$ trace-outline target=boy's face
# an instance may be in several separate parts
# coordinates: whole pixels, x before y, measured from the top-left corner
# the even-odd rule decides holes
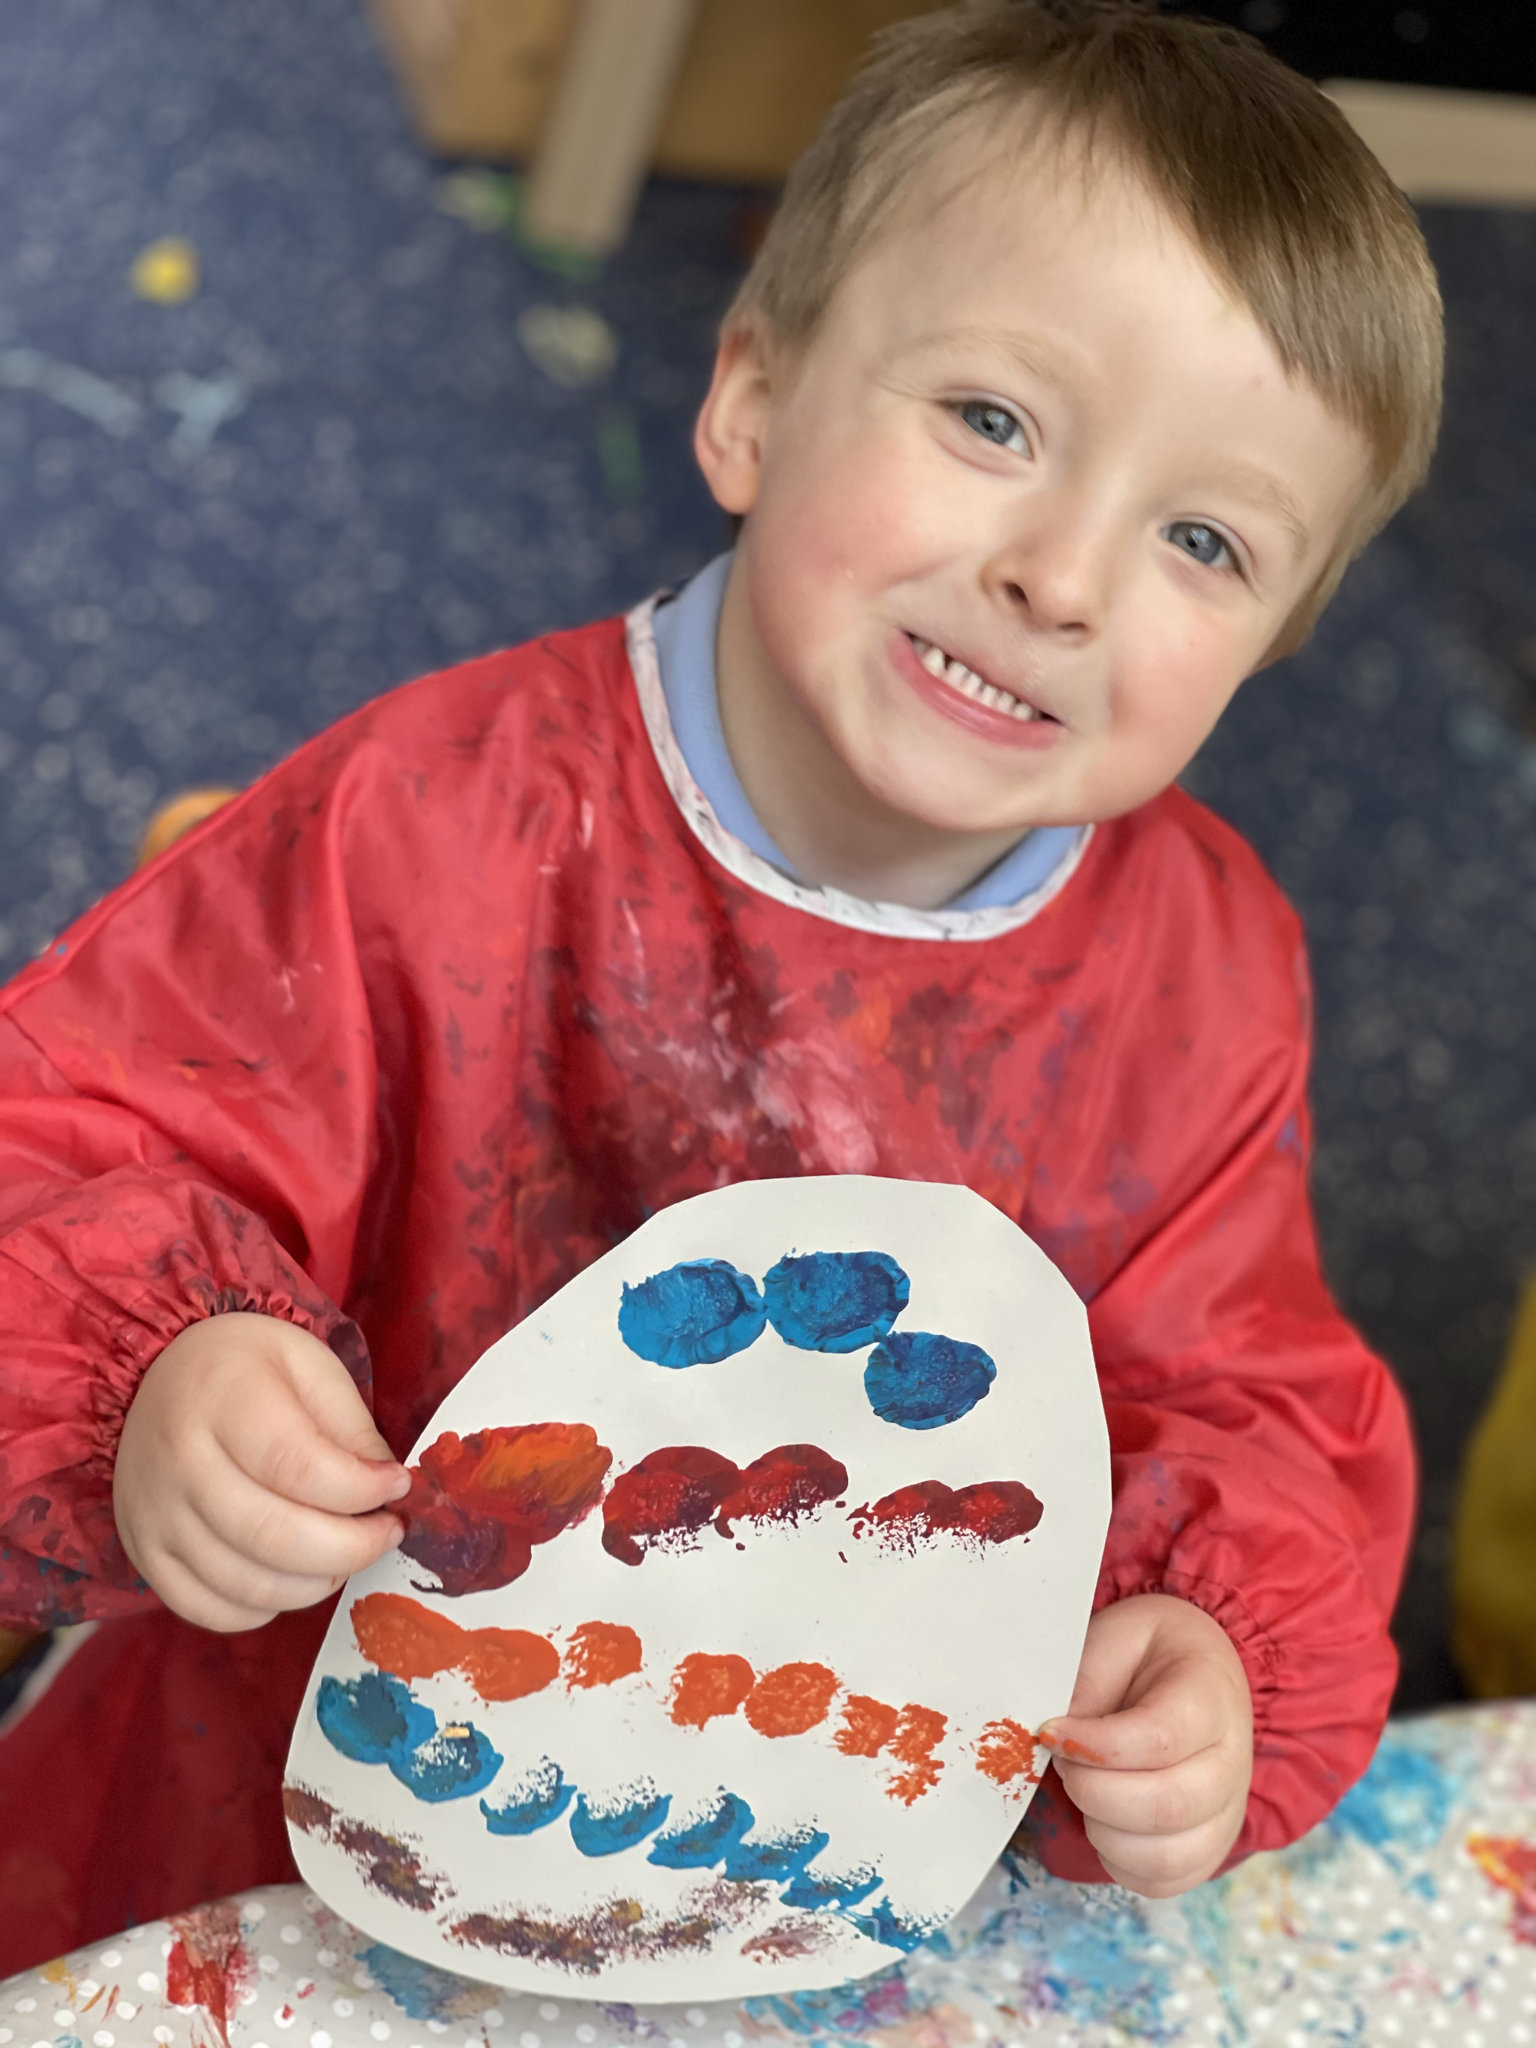
[[[747,792],[792,839],[799,791],[846,792],[851,809],[929,842],[956,834],[977,847],[1039,825],[1104,819],[1127,811],[1174,780],[1318,576],[1368,479],[1366,443],[1304,383],[1290,381],[1255,319],[1224,292],[1187,238],[1129,174],[1109,162],[1081,178],[1042,157],[1031,163],[985,168],[930,212],[915,205],[842,283],[809,345],[792,357],[742,333],[727,339],[698,431],[699,458],[721,504],[747,516],[721,628],[721,697],[728,735],[755,757]]]

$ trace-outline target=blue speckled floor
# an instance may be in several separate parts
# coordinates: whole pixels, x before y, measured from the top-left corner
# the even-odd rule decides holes
[[[476,651],[621,606],[715,552],[724,529],[693,473],[687,440],[718,313],[738,272],[742,195],[682,186],[651,187],[625,252],[589,285],[560,280],[447,209],[442,173],[413,146],[356,0],[265,0],[258,9],[198,0],[53,0],[0,9],[0,969],[17,965],[119,875],[150,807],[188,782],[248,778],[300,738],[382,687]],[[1446,1696],[1443,1570],[1455,1457],[1493,1370],[1519,1271],[1536,1251],[1536,748],[1517,736],[1536,665],[1536,216],[1438,212],[1428,222],[1450,298],[1454,347],[1450,430],[1433,489],[1359,567],[1308,653],[1250,687],[1191,774],[1192,784],[1254,837],[1308,918],[1320,994],[1318,1203],[1331,1271],[1344,1300],[1403,1373],[1422,1425],[1427,1465],[1425,1530],[1401,1620],[1407,1705]],[[518,331],[533,306],[597,309],[621,343],[611,377],[574,389],[536,368]],[[174,233],[198,245],[204,288],[182,307],[136,299],[127,273],[143,245]]]

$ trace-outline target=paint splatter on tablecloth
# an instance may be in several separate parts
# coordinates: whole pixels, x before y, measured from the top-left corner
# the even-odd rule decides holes
[[[1536,2042],[1536,1702],[1443,1713],[1391,1726],[1372,1770],[1325,1825],[1287,1852],[1260,1857],[1181,1900],[1148,1903],[1115,1888],[1075,1888],[1028,1864],[998,1869],[954,1924],[893,1968],[845,1990],[704,2006],[643,2008],[514,1994],[419,1964],[346,1925],[301,1887],[274,1887],[143,1928],[0,1984],[0,2048],[329,2048],[605,2048],[770,2048],[846,2048],[997,2048],[1026,2039],[1048,2048],[1310,2048],[1314,2042],[1493,2048]]]

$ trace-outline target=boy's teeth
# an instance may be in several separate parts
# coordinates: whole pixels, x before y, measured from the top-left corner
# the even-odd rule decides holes
[[[973,700],[1025,722],[1040,718],[1039,712],[1013,695],[986,682],[960,661],[946,657],[941,648],[912,635],[914,647],[924,667],[933,675]]]

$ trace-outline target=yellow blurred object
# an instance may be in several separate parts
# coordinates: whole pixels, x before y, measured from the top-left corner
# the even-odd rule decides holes
[[[38,1639],[36,1635],[0,1629],[0,1675],[10,1669]]]
[[[1454,1651],[1463,1676],[1474,1695],[1486,1698],[1536,1694],[1536,1280],[1531,1279],[1522,1296],[1499,1381],[1473,1437],[1464,1466],[1456,1527],[1453,1573]]]
[[[146,865],[165,851],[181,837],[240,793],[237,789],[223,787],[206,787],[186,791],[169,800],[152,814],[139,843],[135,861],[137,868]]]
[[[200,286],[200,263],[197,250],[190,241],[180,238],[165,238],[146,246],[134,261],[130,274],[133,289],[142,298],[159,304],[174,305],[183,303],[195,296]]]

